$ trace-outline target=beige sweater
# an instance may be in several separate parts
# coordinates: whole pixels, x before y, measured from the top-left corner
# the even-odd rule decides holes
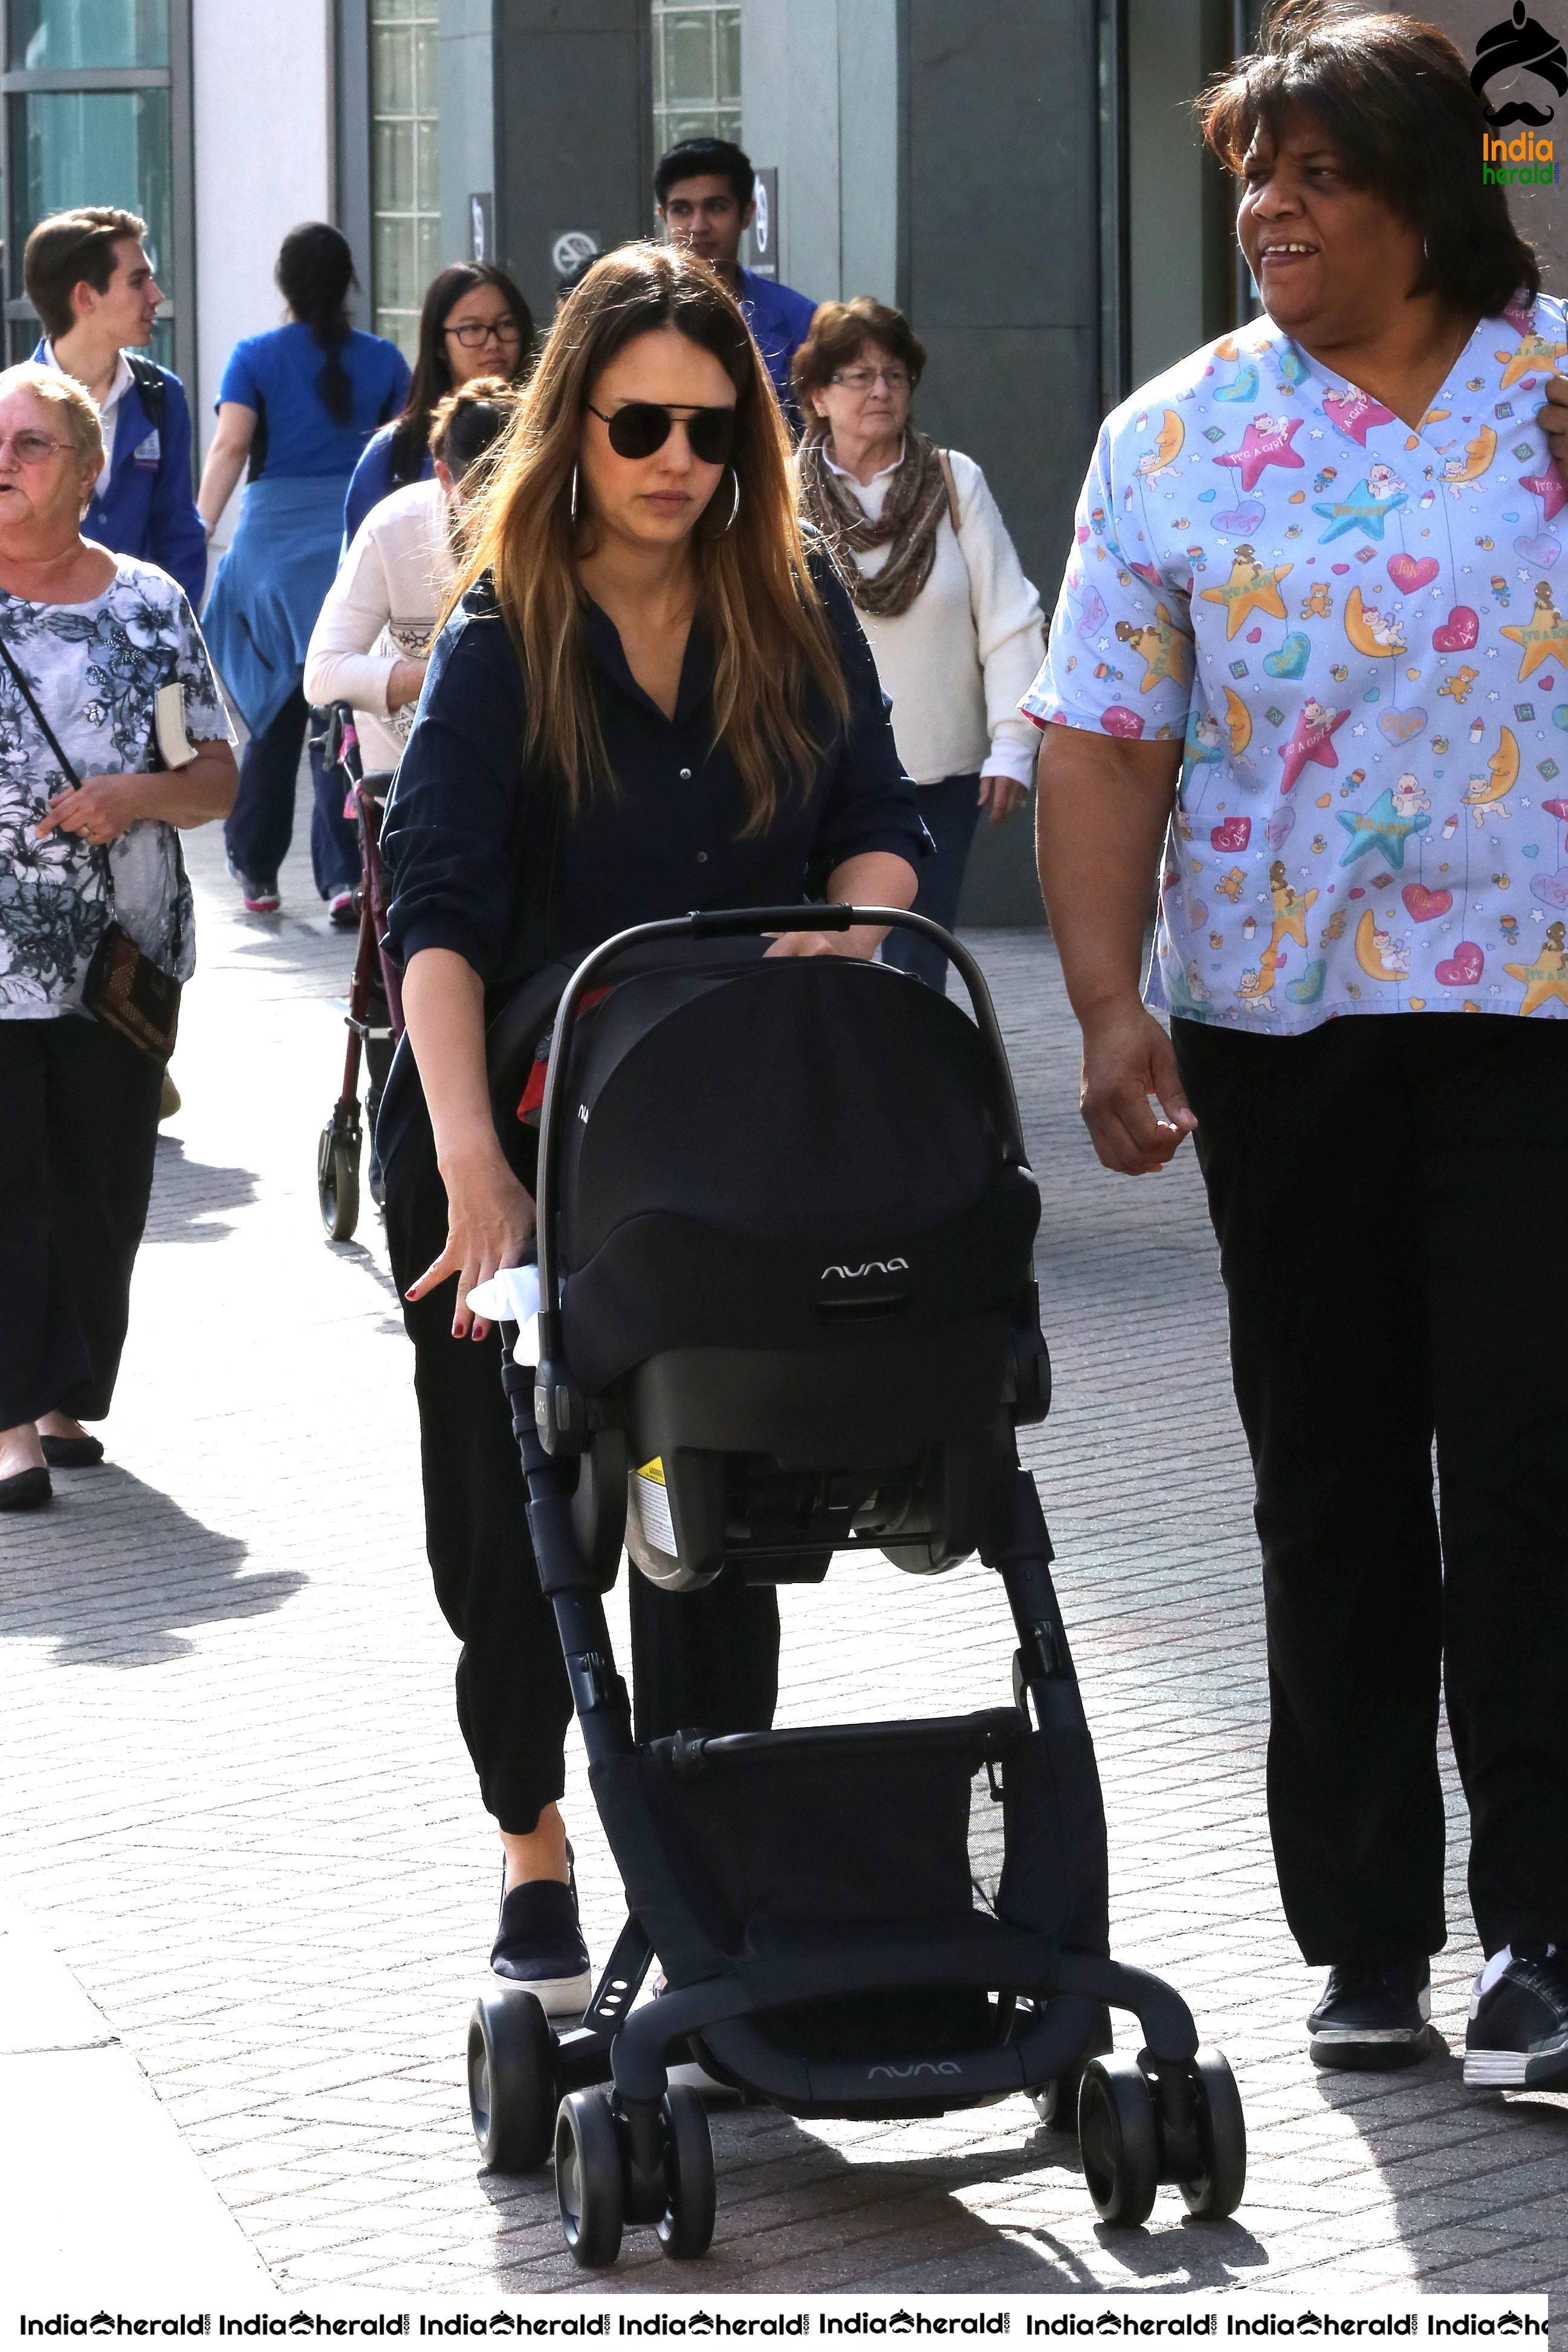
[[[346,700],[354,709],[366,773],[395,769],[417,707],[411,701],[388,717],[387,685],[398,658],[425,655],[454,572],[447,533],[447,497],[440,482],[431,479],[394,491],[369,511],[344,556],[315,624],[306,658],[303,691],[314,705]]]
[[[979,466],[957,450],[949,452],[959,510],[958,531],[945,512],[939,524],[932,573],[909,611],[894,617],[858,614],[891,707],[899,754],[918,785],[972,772],[1003,773],[1026,785],[1033,782],[1039,732],[1016,707],[1038,671],[1046,649],[1042,610]],[[889,480],[886,473],[866,486],[841,476],[869,514],[879,515]],[[870,550],[861,568],[870,577],[888,561],[886,549]]]

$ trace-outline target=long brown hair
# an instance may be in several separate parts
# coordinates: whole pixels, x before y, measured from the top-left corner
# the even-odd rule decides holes
[[[473,518],[472,552],[453,589],[447,610],[487,572],[528,682],[528,750],[560,777],[571,809],[588,788],[612,786],[585,656],[584,602],[573,554],[572,487],[586,404],[601,372],[637,336],[670,326],[718,358],[737,390],[737,418],[731,466],[739,497],[732,525],[714,527],[713,511],[727,515],[731,502],[723,484],[693,530],[699,614],[714,642],[714,740],[723,741],[744,783],[749,835],[766,830],[775,812],[782,770],[805,788],[821,749],[807,713],[814,692],[841,723],[849,710],[842,663],[807,563],[796,512],[788,438],[754,343],[736,302],[710,267],[682,249],[637,242],[599,258],[563,304]]]

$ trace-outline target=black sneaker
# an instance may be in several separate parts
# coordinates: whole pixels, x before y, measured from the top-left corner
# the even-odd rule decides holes
[[[1509,1957],[1502,1970],[1487,1989],[1472,1994],[1467,2034],[1463,2080],[1471,2086],[1529,2088],[1568,2086],[1568,1952],[1550,1947],[1545,1953],[1527,1952]]]
[[[1309,2018],[1310,2054],[1315,2063],[1327,2068],[1372,2071],[1393,2070],[1426,2058],[1431,2049],[1429,1961],[1424,1957],[1377,1963],[1336,1965],[1331,1970],[1321,1999]]]
[[[540,2001],[547,2015],[577,2015],[585,2008],[592,1992],[591,1963],[579,1925],[573,1856],[568,1847],[569,1881],[537,1880],[526,1882],[503,1894],[490,1962],[491,1981],[498,1990],[530,1991]]]

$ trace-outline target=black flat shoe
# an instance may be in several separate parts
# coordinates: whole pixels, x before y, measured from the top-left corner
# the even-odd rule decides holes
[[[53,1490],[48,1470],[45,1467],[32,1467],[0,1479],[0,1509],[16,1511],[38,1509],[53,1500]]]
[[[1321,1999],[1308,2021],[1310,2055],[1313,2063],[1324,2068],[1363,2071],[1394,2071],[1426,2058],[1434,2047],[1430,2021],[1429,1964],[1426,1955],[1370,1964],[1337,1964],[1331,1971]]]
[[[97,1466],[104,1461],[105,1450],[102,1442],[94,1436],[66,1437],[44,1434],[40,1440],[47,1465],[51,1468],[76,1469]]]

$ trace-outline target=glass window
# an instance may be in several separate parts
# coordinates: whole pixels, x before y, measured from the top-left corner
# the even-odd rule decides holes
[[[119,206],[135,213],[148,224],[144,249],[166,294],[173,285],[173,228],[171,99],[167,85],[124,90],[36,91],[9,97],[8,142],[11,166],[13,251],[19,257],[32,226],[48,215],[84,204]],[[173,364],[173,322],[165,315],[154,328],[152,354],[164,364]],[[20,322],[12,339],[14,357],[31,350],[38,330],[31,320]]]
[[[741,8],[734,0],[652,1],[655,153],[661,153],[684,139],[716,135],[739,142],[741,133]]]
[[[412,363],[416,354],[418,319],[425,289],[441,264],[437,37],[439,0],[372,0],[370,63],[372,130],[373,301],[374,331],[397,341]]]
[[[169,0],[12,0],[9,15],[8,59],[12,68],[36,72],[108,68],[169,66]]]

